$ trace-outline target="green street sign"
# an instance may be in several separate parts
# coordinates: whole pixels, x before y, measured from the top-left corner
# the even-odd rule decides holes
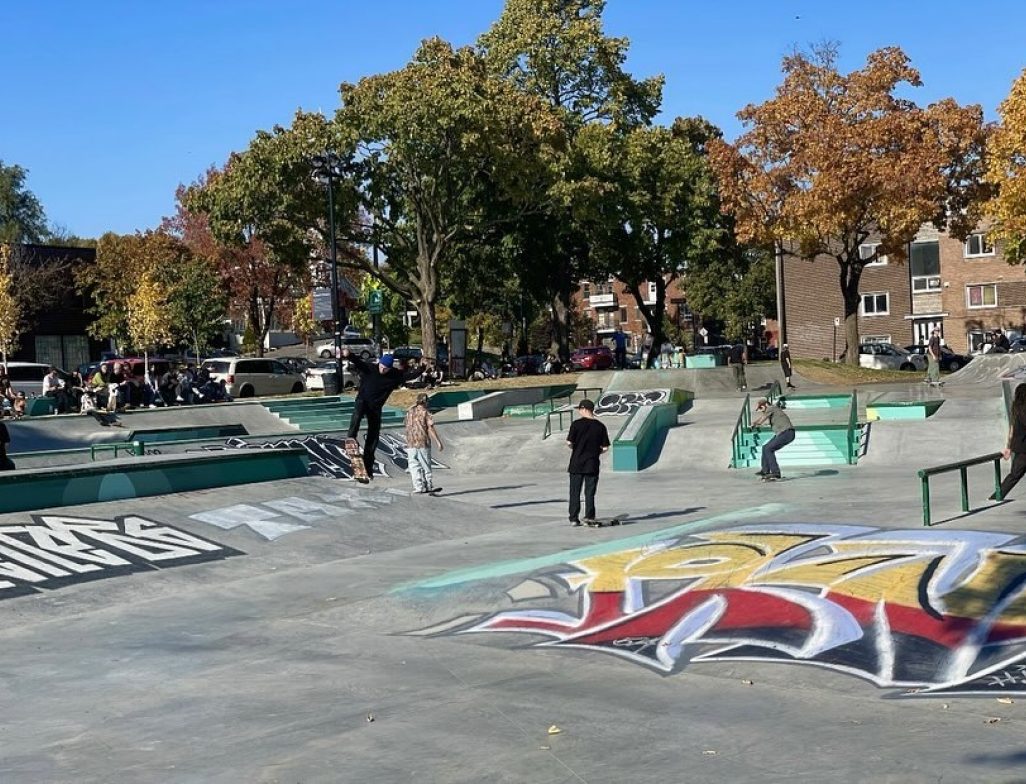
[[[383,293],[379,290],[374,290],[369,293],[367,299],[367,311],[372,314],[380,314],[383,310]]]

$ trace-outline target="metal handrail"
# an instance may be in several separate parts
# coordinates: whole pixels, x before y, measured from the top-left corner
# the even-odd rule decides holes
[[[744,399],[743,407],[738,417],[731,437],[732,443],[732,467],[737,467],[742,457],[741,452],[744,433],[751,425],[750,400],[750,395],[747,393]]]
[[[858,405],[857,392],[853,389],[851,397],[851,405],[849,413],[847,439],[847,462],[854,465],[857,461],[857,453],[860,445],[859,440],[856,435],[858,431]]]
[[[929,480],[931,476],[956,470],[960,471],[961,493],[961,506],[963,512],[969,512],[967,467],[992,462],[994,467],[994,480],[995,486],[994,499],[998,501],[1004,500],[1001,490],[1001,473],[1000,464],[1003,454],[999,452],[952,463],[925,468],[918,471],[922,490],[923,526],[931,526],[931,514]]]
[[[776,402],[783,394],[782,388],[780,383],[778,380],[774,380],[770,386],[765,396],[768,402],[772,404]]]
[[[572,425],[575,410],[571,408],[551,411],[547,415],[545,428],[543,434],[543,441],[551,436],[553,431],[551,422],[553,415],[559,416],[559,431],[564,431],[563,422],[563,416],[568,414]]]

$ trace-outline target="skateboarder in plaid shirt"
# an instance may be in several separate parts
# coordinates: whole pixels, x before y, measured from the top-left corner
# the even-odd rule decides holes
[[[418,394],[415,404],[408,409],[405,418],[405,431],[409,469],[415,494],[436,493],[442,489],[433,485],[431,446],[432,438],[439,450],[443,450],[444,446],[438,434],[428,407],[428,394]]]

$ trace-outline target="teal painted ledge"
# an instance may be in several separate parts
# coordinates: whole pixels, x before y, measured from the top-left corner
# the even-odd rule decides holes
[[[943,405],[944,400],[931,400],[929,401],[904,401],[882,402],[867,405],[866,412],[868,421],[883,420],[921,420],[933,415]]]
[[[612,466],[614,471],[637,472],[647,464],[659,435],[677,422],[678,410],[678,402],[639,407],[628,419],[614,439],[612,447]]]
[[[20,470],[0,473],[0,513],[31,511],[39,509],[142,497],[307,476],[308,457],[305,449],[262,449],[258,450],[238,450],[125,459],[80,465]]]

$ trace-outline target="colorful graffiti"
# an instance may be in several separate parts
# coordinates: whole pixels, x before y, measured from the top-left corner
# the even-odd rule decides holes
[[[719,530],[608,553],[580,557],[555,573],[532,576],[531,583],[556,581],[565,592],[543,606],[500,612],[454,626],[435,627],[437,634],[515,632],[548,637],[534,646],[582,649],[608,653],[665,673],[675,673],[693,664],[739,660],[812,664],[862,677],[882,687],[916,687],[916,693],[1026,692],[1026,539],[1012,535],[964,531],[906,531],[850,526],[780,525]],[[527,591],[527,598],[514,603],[540,602],[539,593]],[[566,612],[566,597],[576,598],[576,612]]]
[[[309,458],[309,475],[351,480],[353,476],[350,460],[344,449],[344,439],[320,435],[311,435],[300,438],[291,438],[262,442],[254,442],[236,437],[227,438],[223,445],[208,445],[197,451],[223,451],[231,449],[272,449],[301,448],[306,450]],[[378,453],[384,453],[385,457],[401,471],[406,473],[408,466],[405,437],[392,433],[383,433],[379,439]],[[385,461],[377,460],[375,464],[375,473],[388,476]],[[433,468],[446,468],[448,467],[432,458]]]
[[[240,555],[239,551],[172,527],[137,516],[120,517],[110,520],[66,516],[34,515],[30,524],[9,523],[0,525],[0,600],[76,583],[154,569],[159,569]]]

